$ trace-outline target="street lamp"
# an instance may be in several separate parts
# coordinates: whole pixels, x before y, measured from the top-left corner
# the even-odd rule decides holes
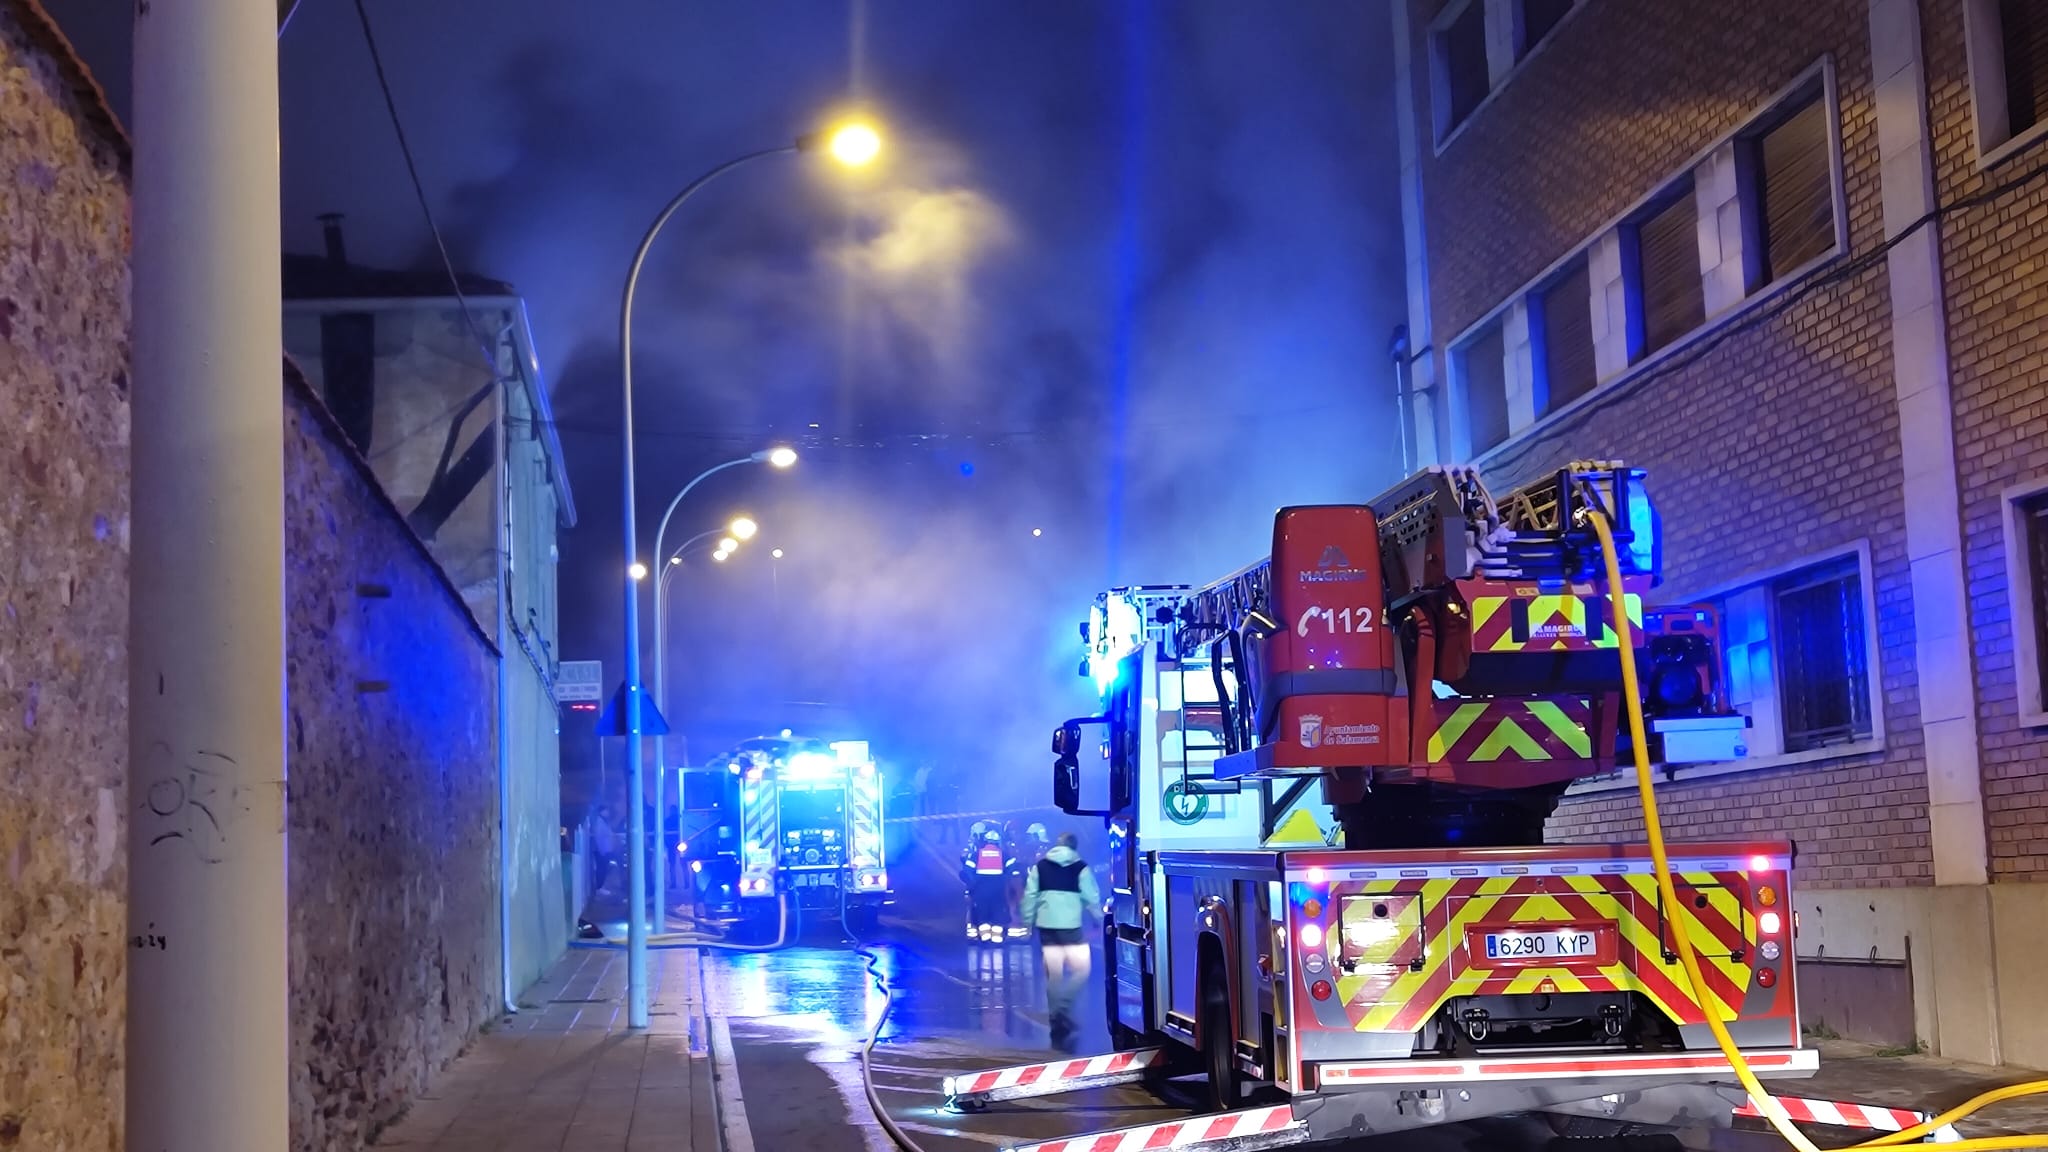
[[[638,559],[637,537],[632,372],[632,314],[638,279],[651,246],[669,219],[698,191],[723,174],[757,159],[818,149],[821,144],[842,164],[857,165],[871,161],[879,151],[880,137],[873,127],[848,123],[829,133],[813,133],[784,146],[747,153],[714,167],[681,189],[657,214],[644,235],[629,266],[621,297],[622,483],[625,556],[630,565]],[[626,585],[623,711],[629,796],[629,896],[632,912],[628,919],[628,1023],[631,1028],[646,1028],[649,1023],[646,965],[644,777],[639,623],[636,582]],[[704,476],[734,464],[760,461],[786,468],[795,462],[795,450],[781,446],[710,470],[690,482],[671,504],[670,509]],[[656,555],[661,555],[658,531]]]
[[[625,632],[622,725],[625,733],[629,807],[628,1026],[645,1029],[649,1023],[646,963],[646,834],[644,812],[643,720],[637,582],[630,582],[625,589]],[[621,299],[622,493],[625,556],[629,564],[638,562],[632,376],[632,315],[638,280],[651,246],[669,219],[697,192],[723,174],[755,160],[814,149],[821,143],[846,143],[830,151],[844,165],[871,161],[880,144],[871,127],[874,144],[868,147],[848,124],[830,135],[815,133],[784,146],[747,153],[714,167],[681,189],[656,215],[637,248],[626,275]],[[733,464],[760,461],[784,468],[795,462],[795,451],[784,446],[717,467],[694,479],[671,504],[670,509],[704,476]]]

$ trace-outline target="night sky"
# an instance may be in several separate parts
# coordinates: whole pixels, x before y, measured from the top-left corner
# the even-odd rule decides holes
[[[541,3],[537,0],[370,0],[370,13],[432,205],[459,266],[515,285],[528,301],[582,520],[561,542],[562,656],[620,662],[617,309],[624,268],[650,217],[682,183],[738,153],[783,143],[849,104],[871,108],[889,134],[882,163],[852,181],[817,156],[772,159],[729,176],[690,204],[656,243],[635,314],[643,554],[666,499],[700,468],[782,441],[804,453],[791,473],[736,468],[702,485],[676,521],[687,535],[744,509],[764,531],[728,565],[690,565],[672,589],[672,709],[699,755],[740,736],[827,714],[866,733],[885,762],[934,764],[987,799],[1045,800],[1050,727],[1092,707],[1074,628],[1095,592],[1113,583],[1205,582],[1258,557],[1279,504],[1365,499],[1398,477],[1389,335],[1404,314],[1387,12],[1369,0],[961,3],[933,0]],[[282,41],[284,245],[317,253],[319,212],[345,212],[351,259],[385,267],[434,267],[432,252],[349,0],[305,0]],[[47,0],[126,113],[128,5],[120,0]]]

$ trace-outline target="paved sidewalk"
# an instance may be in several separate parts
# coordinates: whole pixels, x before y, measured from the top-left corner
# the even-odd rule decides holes
[[[651,1028],[638,1034],[626,1030],[624,952],[573,948],[548,975],[522,997],[520,1014],[506,1017],[438,1076],[405,1116],[382,1134],[375,1147],[413,1152],[641,1152],[653,1149],[718,1152],[718,1141],[698,952],[691,950],[650,951]]]
[[[1995,1087],[2048,1078],[2048,1074],[2013,1068],[1995,1068],[1925,1055],[1880,1055],[1880,1049],[1852,1041],[1817,1041],[1821,1054],[1820,1070],[1812,1080],[1779,1082],[1773,1086],[1787,1095],[1937,1113]],[[1993,1105],[1978,1115],[1983,1119],[1966,1119],[1956,1127],[1965,1138],[2048,1133],[2048,1094]]]

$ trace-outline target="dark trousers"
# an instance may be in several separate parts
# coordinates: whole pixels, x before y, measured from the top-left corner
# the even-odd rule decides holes
[[[993,925],[1006,927],[1009,920],[1006,889],[1006,879],[1002,874],[990,875],[976,874],[969,883],[972,921],[977,925]]]

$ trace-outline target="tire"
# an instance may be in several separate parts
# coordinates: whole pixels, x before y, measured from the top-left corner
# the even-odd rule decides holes
[[[871,938],[877,929],[879,921],[879,911],[873,904],[862,903],[849,905],[844,912],[844,927],[849,934],[864,942]]]
[[[1208,1112],[1229,1111],[1241,1106],[1243,1081],[1235,1062],[1235,1040],[1226,988],[1220,978],[1212,976],[1205,984],[1200,1054],[1205,1072],[1204,1101]]]

